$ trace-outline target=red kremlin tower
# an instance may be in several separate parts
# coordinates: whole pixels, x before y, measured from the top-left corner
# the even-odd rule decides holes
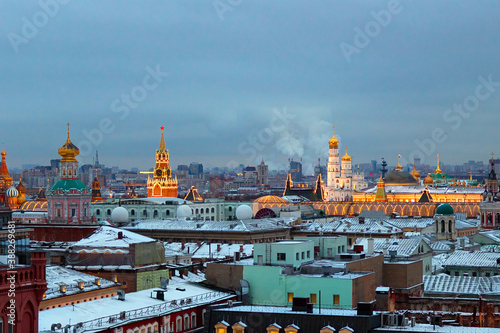
[[[161,136],[159,148],[156,152],[156,164],[153,172],[153,176],[148,178],[147,187],[147,191],[148,197],[177,197],[178,185],[176,177],[172,179],[171,170],[169,166],[169,153],[165,145],[164,136],[163,132],[165,127],[161,126]]]

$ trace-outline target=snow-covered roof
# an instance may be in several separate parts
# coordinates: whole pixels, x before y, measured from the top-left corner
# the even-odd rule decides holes
[[[498,263],[498,259],[500,259],[500,253],[493,252],[489,252],[477,251],[473,252],[457,250],[451,253],[447,259],[443,264],[444,267],[449,266],[479,267],[485,267],[500,268],[500,264]]]
[[[82,329],[88,329],[92,328],[99,331],[121,325],[154,315],[161,315],[179,311],[204,304],[208,304],[233,297],[231,293],[216,291],[174,276],[170,281],[168,288],[164,295],[165,301],[154,298],[157,290],[163,290],[158,288],[144,290],[137,292],[127,293],[123,302],[116,297],[110,297],[77,304],[72,307],[64,307],[45,310],[39,312],[39,332],[49,332],[53,323],[60,323],[64,326],[70,323],[74,325],[82,322]],[[125,312],[125,320],[120,319],[120,312]],[[134,311],[141,309],[145,311]]]
[[[282,218],[275,218],[227,221],[194,221],[180,219],[162,220],[153,220],[139,221],[132,227],[126,227],[126,229],[131,230],[145,229],[148,230],[191,230],[217,231],[234,232],[249,232],[265,230],[284,229],[290,228],[291,223],[297,220],[297,218],[291,217],[286,217]]]
[[[122,199],[111,202],[112,204],[116,204],[120,203],[121,205],[136,204],[138,200],[139,201],[143,201],[147,203],[147,202],[155,204],[165,204],[165,202],[174,202],[180,205],[185,203],[187,204],[191,204],[192,202],[182,199],[175,197],[148,197],[146,198],[140,198]]]
[[[400,331],[409,332],[421,332],[450,333],[496,333],[498,328],[473,327],[459,326],[442,326],[426,324],[417,324],[414,326],[406,326],[402,329],[398,326],[385,326],[382,328],[377,328],[373,330],[374,332],[381,331],[388,332],[386,331],[402,332]]]
[[[466,220],[462,220],[456,219],[455,226],[456,229],[459,230],[465,229],[476,228],[479,226],[480,222],[480,221],[476,219]]]
[[[436,275],[424,275],[424,293],[441,294],[476,294],[476,295],[488,293],[489,294],[495,293],[496,294],[500,294],[500,276],[486,277],[455,276],[452,276],[445,274],[440,274]]]
[[[73,244],[73,248],[83,247],[102,248],[128,248],[130,244],[144,243],[155,242],[156,240],[130,231],[128,230],[116,228],[108,226],[102,226],[89,236]],[[121,233],[123,237],[119,238],[119,233]]]
[[[244,313],[283,313],[296,314],[296,312],[292,311],[292,307],[266,306],[244,305],[239,306],[235,306],[226,308],[218,308],[217,311],[243,312]],[[314,307],[311,315],[317,315],[326,316],[330,315],[341,316],[357,316],[357,310],[343,309],[335,309],[323,308],[319,309]]]
[[[44,300],[70,295],[78,293],[111,287],[116,285],[114,282],[100,278],[100,287],[95,283],[96,277],[88,274],[60,266],[54,266],[50,265],[46,267],[47,289]],[[65,293],[60,292],[60,285],[65,284]],[[83,289],[79,289],[79,282],[82,282]]]
[[[396,251],[397,254],[396,257],[410,257],[416,252],[418,252],[418,248],[422,245],[424,252],[421,253],[426,253],[431,251],[427,244],[421,238],[401,239],[392,239],[387,238],[383,239],[373,239],[374,243],[374,252],[383,252],[384,250],[391,251]],[[358,238],[354,245],[363,245],[365,251],[368,247],[368,238]]]
[[[207,258],[218,259],[223,259],[233,256],[235,252],[239,252],[242,257],[247,257],[252,255],[253,251],[253,244],[240,244],[236,243],[232,244],[218,243],[214,243],[208,244],[205,242],[196,243],[192,242],[188,243],[172,242],[172,243],[164,242],[166,257],[168,253],[179,253],[176,255],[184,255],[191,254],[193,259],[203,259]]]
[[[435,224],[435,222],[433,218],[397,218],[395,219],[388,219],[384,220],[384,224],[387,223],[393,226],[403,229],[403,228],[408,229],[408,228],[417,229],[424,229]]]
[[[424,239],[430,246],[434,252],[444,252],[451,251],[451,248],[449,244],[446,243],[448,242],[438,241],[431,243],[429,239]]]
[[[449,255],[448,253],[442,253],[432,257],[432,272],[442,271],[444,270],[443,265],[444,261],[445,262]]]
[[[483,231],[479,232],[479,235],[483,236],[490,239],[495,242],[496,242],[500,244],[500,230],[492,230],[488,231]]]
[[[339,233],[361,233],[384,234],[402,233],[402,230],[377,219],[365,219],[364,223],[359,223],[358,218],[345,218],[341,220],[333,220],[329,222],[313,222],[302,225],[302,231],[316,232]]]

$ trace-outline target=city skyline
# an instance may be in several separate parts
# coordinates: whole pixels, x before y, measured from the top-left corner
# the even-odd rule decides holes
[[[2,46],[0,53],[3,59],[1,130],[9,167],[14,168],[26,164],[49,164],[66,138],[66,122],[71,123],[71,139],[80,149],[79,164],[91,163],[97,149],[102,164],[145,170],[154,166],[154,153],[159,143],[161,125],[165,126],[166,145],[170,152],[172,167],[196,161],[208,166],[257,165],[262,157],[271,166],[287,165],[289,157],[312,165],[320,156],[322,164],[326,163],[329,139],[334,125],[343,156],[346,144],[355,164],[385,158],[390,165],[396,165],[398,153],[408,162],[419,156],[425,164],[434,165],[438,153],[445,164],[457,164],[470,160],[487,161],[496,148],[488,133],[495,133],[500,82],[500,72],[496,63],[499,53],[500,4],[489,0],[481,6],[464,2],[456,3],[338,2],[321,1],[312,5],[300,2],[216,1],[201,4],[194,1],[138,4],[131,2],[111,2],[89,5],[56,0],[30,4],[0,3]]]

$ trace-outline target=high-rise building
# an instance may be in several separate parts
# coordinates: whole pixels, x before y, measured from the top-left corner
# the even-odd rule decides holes
[[[159,148],[156,151],[156,162],[152,177],[148,177],[147,186],[147,197],[177,197],[178,185],[176,177],[172,179],[171,171],[169,164],[169,153],[165,146],[164,135],[164,128],[162,125],[161,130],[161,136]]]
[[[268,176],[269,172],[268,167],[269,166],[264,163],[263,158],[261,162],[257,167],[257,184],[263,186],[267,186],[269,185]]]
[[[203,164],[194,162],[190,164],[189,169],[189,175],[193,177],[194,178],[201,178],[203,174]]]
[[[302,163],[294,161],[291,161],[290,164],[290,171],[291,177],[294,182],[301,182],[303,177],[302,170]]]

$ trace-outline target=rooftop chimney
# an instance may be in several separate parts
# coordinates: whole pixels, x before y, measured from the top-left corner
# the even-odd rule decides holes
[[[368,240],[368,244],[367,246],[368,248],[367,247],[368,254],[373,254],[374,252],[374,240],[373,238],[369,238]]]
[[[123,232],[121,231],[119,232],[118,233],[118,239],[123,239]]]

